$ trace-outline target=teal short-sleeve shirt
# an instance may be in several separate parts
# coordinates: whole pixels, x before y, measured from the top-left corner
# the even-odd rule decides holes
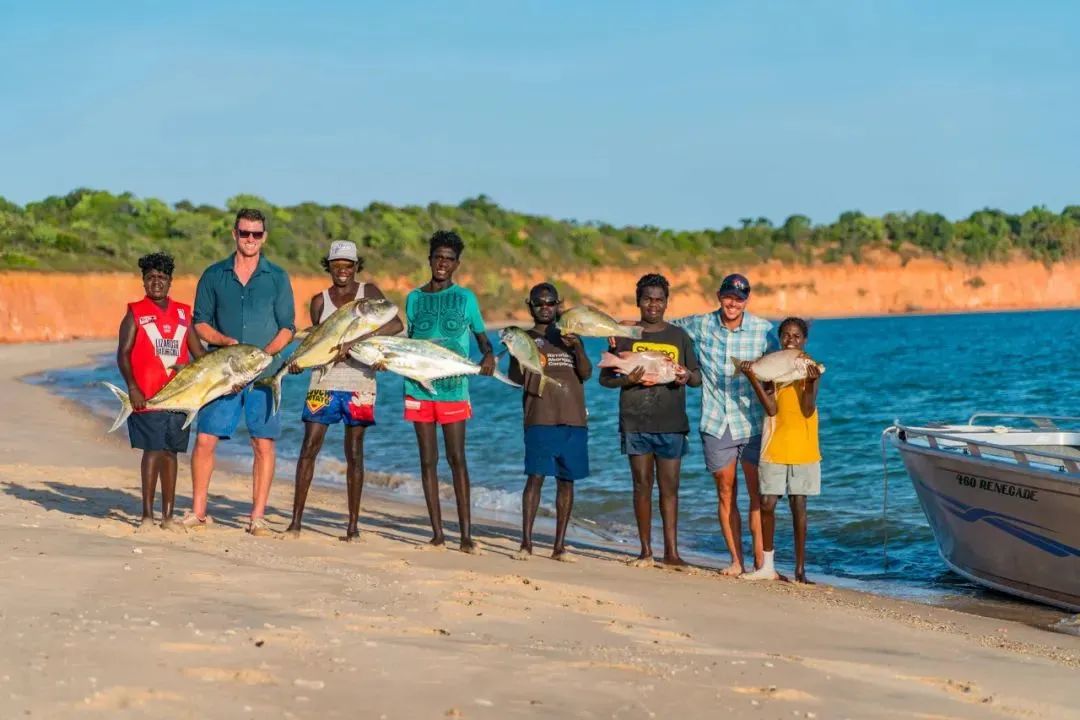
[[[475,294],[471,290],[455,285],[437,292],[426,292],[418,288],[411,291],[406,298],[407,333],[410,338],[429,340],[465,357],[469,357],[471,334],[485,332],[485,326]],[[431,400],[457,402],[469,400],[468,377],[456,377],[436,381],[432,384],[437,392],[433,395],[417,383],[408,379],[404,381],[405,395],[420,400]]]

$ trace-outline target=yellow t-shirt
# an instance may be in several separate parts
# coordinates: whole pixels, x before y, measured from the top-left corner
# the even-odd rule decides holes
[[[800,381],[780,388],[776,393],[777,415],[765,417],[761,461],[777,464],[802,464],[820,462],[821,458],[818,437],[818,414],[817,410],[808,418],[803,415],[800,403],[804,383]]]

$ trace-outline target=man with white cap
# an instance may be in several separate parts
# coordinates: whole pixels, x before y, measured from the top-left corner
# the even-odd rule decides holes
[[[374,371],[369,367],[347,356],[321,374],[313,374],[302,413],[305,431],[296,470],[294,503],[292,520],[286,532],[289,537],[299,537],[306,498],[313,478],[315,461],[321,449],[328,426],[342,422],[345,427],[344,445],[349,519],[344,541],[351,541],[358,537],[358,516],[364,477],[363,439],[366,427],[375,424],[374,414],[376,383]],[[313,327],[323,322],[341,305],[360,298],[379,299],[385,296],[373,283],[358,282],[356,274],[364,267],[355,244],[348,241],[333,241],[321,267],[331,276],[331,286],[311,298],[309,310]],[[373,334],[395,335],[404,329],[401,319],[396,317]],[[288,369],[294,374],[302,371],[294,365]]]

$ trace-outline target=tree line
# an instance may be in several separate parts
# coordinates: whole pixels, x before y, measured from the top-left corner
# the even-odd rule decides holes
[[[702,260],[746,264],[767,260],[808,263],[860,262],[870,250],[897,253],[904,259],[930,257],[975,264],[1021,258],[1050,262],[1080,257],[1080,205],[1070,205],[1058,213],[1039,206],[1017,215],[993,209],[982,209],[953,222],[937,212],[893,212],[876,218],[856,211],[843,212],[834,222],[814,224],[806,215],[792,215],[776,226],[767,218],[743,218],[737,227],[679,231],[651,226],[614,226],[603,222],[562,220],[503,209],[484,194],[456,205],[394,206],[375,201],[363,209],[311,203],[277,207],[253,195],[236,195],[223,208],[182,201],[170,205],[158,199],[80,188],[69,193],[20,206],[0,197],[0,269],[90,271],[132,269],[138,256],[161,249],[175,256],[179,273],[195,273],[230,251],[232,215],[238,207],[259,207],[271,218],[267,255],[293,273],[319,273],[319,261],[331,239],[355,241],[375,273],[426,277],[426,240],[435,229],[454,228],[466,239],[469,273],[494,286],[480,290],[490,297],[508,289],[505,268],[543,269],[555,276],[562,271],[604,266],[631,267],[646,264],[675,268],[701,265]]]

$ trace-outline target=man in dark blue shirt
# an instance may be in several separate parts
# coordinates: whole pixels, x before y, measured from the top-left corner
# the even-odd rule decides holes
[[[195,327],[199,335],[212,348],[241,343],[262,347],[268,354],[276,354],[291,342],[295,329],[295,307],[290,281],[285,271],[260,254],[267,236],[265,216],[256,209],[241,209],[236,216],[233,232],[237,252],[205,270],[198,283],[193,311]],[[213,470],[215,449],[219,440],[231,437],[243,416],[253,448],[253,502],[248,532],[254,535],[271,535],[264,516],[275,465],[275,442],[280,433],[280,420],[271,413],[272,400],[269,388],[249,386],[241,392],[224,396],[206,405],[199,413],[195,447],[191,458],[193,493],[193,510],[182,522],[188,528],[202,527],[213,521],[207,513],[208,488]]]

